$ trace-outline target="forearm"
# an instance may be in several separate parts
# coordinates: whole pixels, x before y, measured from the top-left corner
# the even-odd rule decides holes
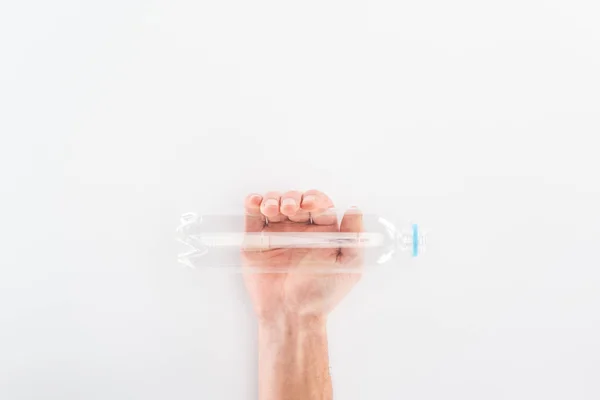
[[[328,348],[326,328],[326,322],[324,318],[294,318],[286,317],[276,322],[259,322],[259,400],[332,400],[332,389],[329,368]]]

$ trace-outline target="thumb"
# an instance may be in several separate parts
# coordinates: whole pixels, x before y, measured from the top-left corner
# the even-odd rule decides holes
[[[353,232],[358,233],[363,232],[363,213],[358,209],[354,207],[346,211],[340,224],[340,232]],[[339,261],[344,264],[350,263],[355,260],[360,263],[363,253],[363,249],[360,247],[346,247],[341,249]]]

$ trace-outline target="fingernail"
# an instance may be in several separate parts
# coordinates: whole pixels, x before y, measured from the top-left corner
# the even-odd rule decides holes
[[[297,203],[296,202],[293,198],[287,198],[283,200],[282,203],[283,206],[296,206]]]
[[[269,199],[264,203],[265,207],[274,206],[278,206],[279,204],[278,200],[276,199]]]
[[[316,201],[316,197],[313,195],[306,195],[308,196],[304,196],[303,201],[304,202],[312,203]]]
[[[255,203],[259,202],[262,198],[260,195],[254,194],[256,195],[252,195],[250,199],[251,203]]]

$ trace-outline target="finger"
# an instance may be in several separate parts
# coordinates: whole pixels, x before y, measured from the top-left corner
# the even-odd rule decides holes
[[[361,211],[356,208],[352,208],[347,210],[342,219],[340,226],[340,232],[351,232],[358,233],[363,232],[363,216]],[[347,263],[353,260],[360,259],[364,250],[359,247],[345,247],[341,248],[340,257],[340,261],[343,263]]]
[[[280,202],[281,196],[279,192],[268,192],[263,198],[261,205],[261,212],[266,218],[267,223],[274,222],[279,222],[288,218],[284,215],[280,213]]]
[[[301,207],[303,210],[311,212],[319,208],[319,207],[324,208],[329,208],[322,205],[329,203],[333,204],[330,198],[322,192],[317,190],[309,190],[303,193]]]
[[[245,212],[245,232],[261,232],[265,224],[265,220],[264,215],[262,215],[260,211],[260,207],[262,200],[262,196],[257,194],[251,194],[246,197],[244,204]]]
[[[333,201],[325,194],[316,190],[310,190],[304,193],[301,206],[303,210],[310,212],[312,223],[318,225],[337,225],[337,217],[333,208]]]
[[[298,191],[287,191],[281,198],[280,213],[289,217],[295,215],[298,210],[299,210],[300,204],[302,197],[302,193]]]
[[[293,222],[300,223],[306,223],[310,222],[310,213],[307,211],[301,209],[297,209],[299,210],[293,215],[288,216],[288,219]]]

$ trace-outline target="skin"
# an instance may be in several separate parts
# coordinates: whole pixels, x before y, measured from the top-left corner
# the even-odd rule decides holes
[[[360,279],[363,263],[362,251],[355,249],[287,249],[281,248],[262,251],[243,251],[244,279],[258,319],[259,335],[259,400],[329,400],[333,398],[331,380],[329,373],[328,344],[326,326],[329,314]],[[310,190],[305,192],[291,191],[285,193],[269,192],[263,195],[251,194],[245,200],[245,228],[247,232],[362,232],[362,215],[357,209],[351,209],[345,213],[339,224],[336,216],[326,212],[334,206],[332,200],[320,191]],[[256,268],[265,268],[284,271],[276,273],[255,273]],[[310,271],[319,267],[320,273]]]

